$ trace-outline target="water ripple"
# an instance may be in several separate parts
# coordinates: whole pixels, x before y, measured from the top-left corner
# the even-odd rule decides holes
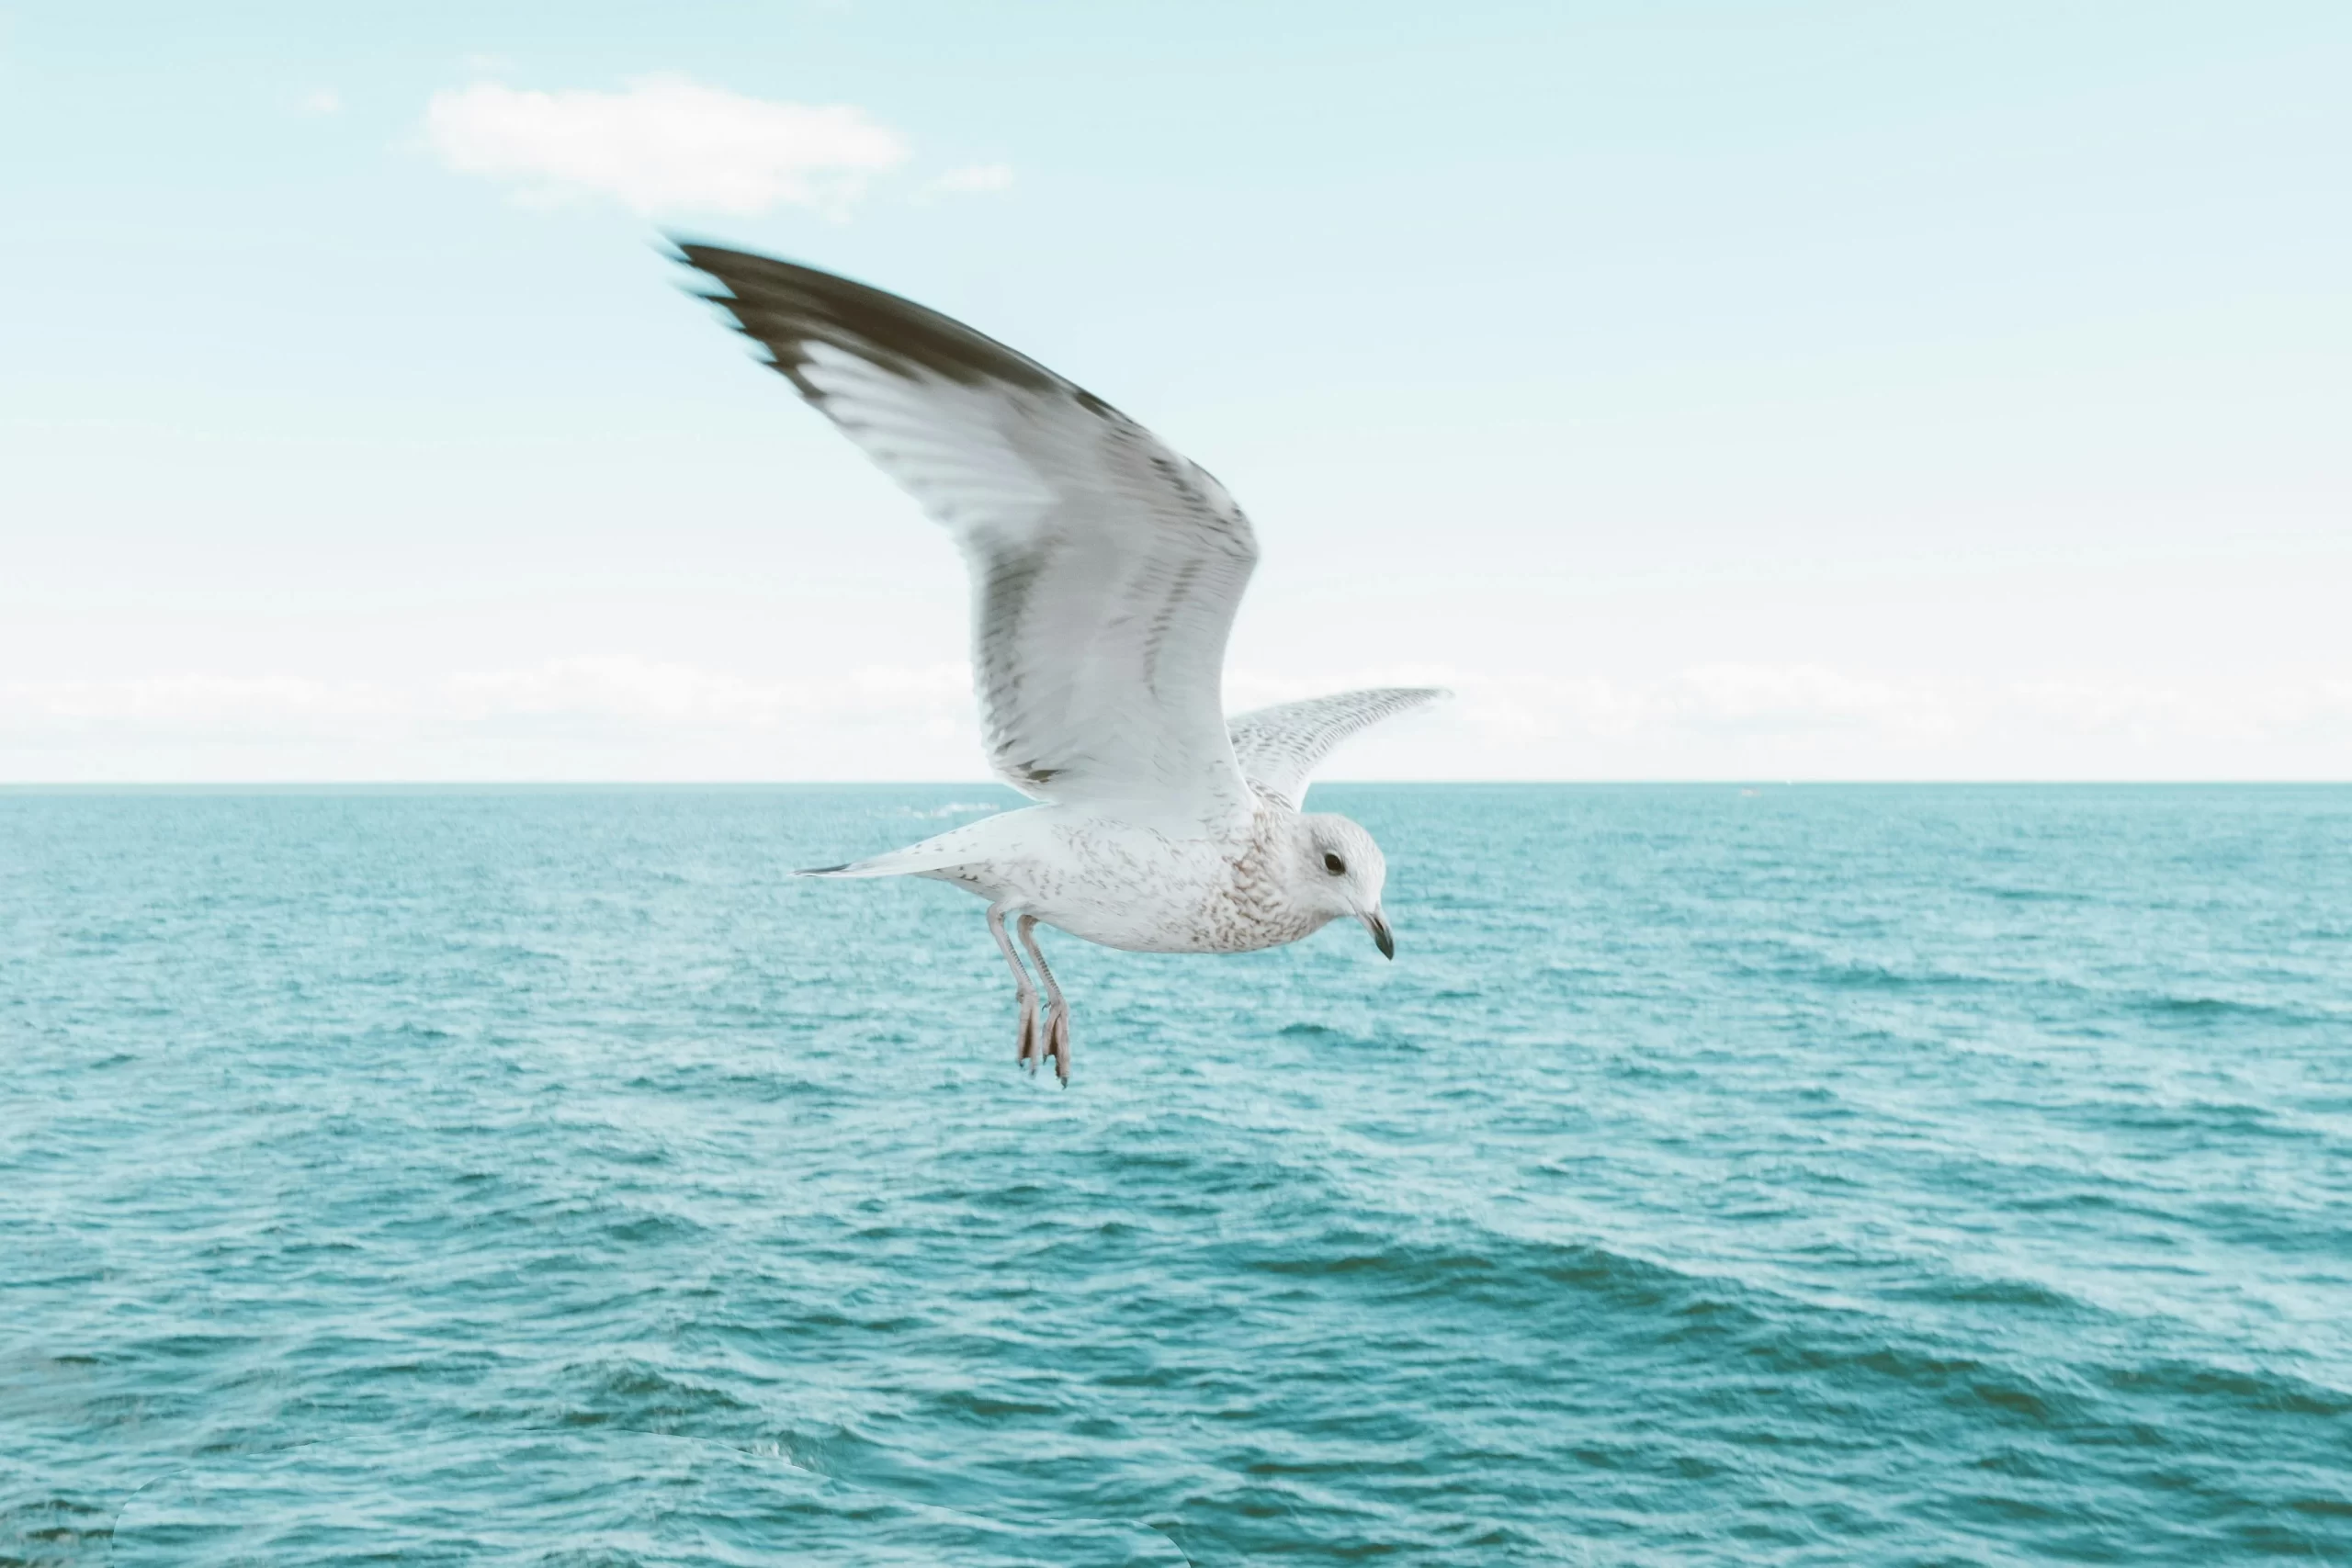
[[[1390,845],[1398,964],[1339,931],[1287,951],[1210,963],[1054,947],[1079,1012],[1080,1081],[1066,1093],[1014,1071],[1003,973],[971,902],[935,886],[810,886],[779,874],[996,807],[953,788],[0,795],[0,1563],[412,1561],[603,1564],[768,1562],[2214,1562],[2265,1554],[2352,1562],[2352,790],[1389,788],[1326,791]]]

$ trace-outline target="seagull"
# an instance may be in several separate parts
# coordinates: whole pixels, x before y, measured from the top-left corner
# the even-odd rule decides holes
[[[919,876],[953,884],[987,899],[987,925],[1015,980],[1019,1003],[1017,1063],[1033,1072],[1048,1061],[1066,1087],[1072,1054],[1069,1008],[1035,934],[1040,924],[1116,950],[1238,953],[1298,942],[1335,919],[1359,920],[1385,958],[1396,950],[1382,902],[1386,863],[1369,832],[1343,816],[1302,810],[1308,775],[1342,741],[1374,724],[1449,694],[1439,688],[1377,688],[1292,702],[1225,718],[1221,693],[1225,645],[1259,551],[1251,525],[1217,480],[1106,402],[1004,344],[910,300],[823,271],[739,251],[680,242],[677,257],[720,286],[696,291],[765,350],[767,361],[947,530],[963,554],[972,584],[973,671],[984,739],[994,772],[1038,804],[971,822],[894,852],[797,874],[828,878]]]

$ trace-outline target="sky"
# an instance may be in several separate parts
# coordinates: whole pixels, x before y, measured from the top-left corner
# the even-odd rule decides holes
[[[1379,682],[1444,682],[1457,700],[1341,752],[1333,777],[1472,779],[2352,779],[2352,6],[2309,3],[1577,3],[793,4],[0,4],[0,782],[978,779],[966,658],[966,590],[949,541],[680,287],[664,232],[763,250],[872,281],[971,321],[1112,400],[1219,477],[1255,520],[1264,558],[1231,643],[1228,707]]]

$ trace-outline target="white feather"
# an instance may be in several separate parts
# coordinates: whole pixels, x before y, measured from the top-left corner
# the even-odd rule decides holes
[[[1378,688],[1348,692],[1257,709],[1233,717],[1229,727],[1234,750],[1246,777],[1261,791],[1294,810],[1301,808],[1308,780],[1325,758],[1344,740],[1378,722],[1451,695],[1442,688]]]
[[[1254,806],[1224,726],[1220,691],[1226,639],[1258,554],[1251,525],[1218,482],[1114,409],[1012,350],[921,306],[830,275],[740,253],[688,245],[685,257],[728,288],[718,302],[771,352],[776,367],[949,531],[964,554],[973,587],[973,650],[984,738],[996,772],[1038,800],[1107,812],[1179,837],[1226,836],[1247,823]]]

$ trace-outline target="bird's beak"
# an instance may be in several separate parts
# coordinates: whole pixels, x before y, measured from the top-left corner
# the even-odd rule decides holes
[[[1395,942],[1390,928],[1380,911],[1374,910],[1361,917],[1384,957],[1393,960],[1395,953]]]

